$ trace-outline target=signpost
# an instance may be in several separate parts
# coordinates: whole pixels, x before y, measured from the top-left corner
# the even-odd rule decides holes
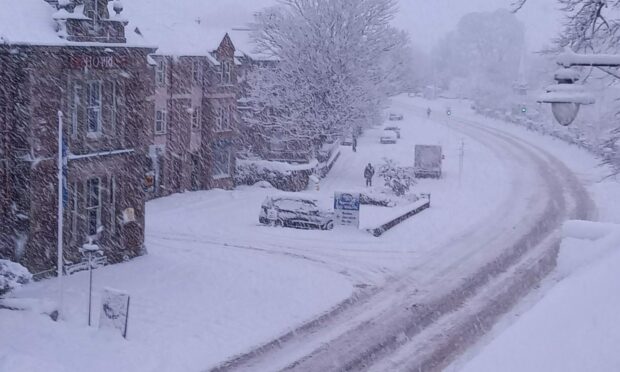
[[[360,202],[360,193],[350,193],[336,192],[334,198],[334,207],[336,224],[340,226],[346,226],[359,228]]]

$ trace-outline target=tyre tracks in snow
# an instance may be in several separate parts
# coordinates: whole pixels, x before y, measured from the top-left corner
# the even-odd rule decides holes
[[[346,307],[290,334],[216,367],[212,371],[322,371],[399,370],[425,371],[440,370],[488,330],[496,320],[543,278],[554,267],[559,241],[557,230],[566,218],[586,218],[595,211],[588,195],[572,172],[561,162],[543,150],[505,132],[484,126],[476,122],[454,118],[449,127],[486,145],[508,161],[512,160],[514,165],[525,160],[530,162],[530,182],[541,181],[532,194],[516,193],[515,200],[506,201],[495,215],[495,225],[474,228],[437,250],[438,254],[427,259],[384,286],[365,294]],[[527,207],[532,213],[524,215],[519,206],[524,195],[528,197]],[[515,181],[517,189],[531,186],[520,179]],[[433,271],[421,270],[428,266],[435,267]],[[512,208],[518,215],[511,215]]]

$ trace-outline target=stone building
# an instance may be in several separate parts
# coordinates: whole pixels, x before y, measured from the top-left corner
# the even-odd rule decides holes
[[[145,200],[144,182],[148,169],[148,142],[152,135],[153,112],[145,101],[153,95],[153,67],[148,64],[148,55],[154,52],[136,31],[130,30],[124,17],[122,3],[103,0],[79,0],[58,2],[39,0],[12,2],[10,14],[0,11],[0,257],[19,261],[35,273],[53,269],[56,265],[57,215],[57,147],[59,111],[63,114],[63,129],[67,154],[63,241],[65,263],[78,262],[81,258],[79,248],[91,238],[98,244],[109,261],[116,262],[140,255],[143,251]],[[26,19],[29,27],[15,27]]]

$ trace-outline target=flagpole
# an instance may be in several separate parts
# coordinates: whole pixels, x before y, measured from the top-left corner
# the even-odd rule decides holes
[[[58,198],[57,221],[57,255],[58,259],[57,264],[57,273],[59,285],[59,306],[58,310],[60,314],[62,314],[63,308],[63,115],[62,111],[58,111],[58,189]]]

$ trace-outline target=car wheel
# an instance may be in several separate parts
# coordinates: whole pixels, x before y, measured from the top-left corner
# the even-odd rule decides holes
[[[328,221],[324,226],[323,224],[322,229],[325,230],[332,230],[334,226],[333,223],[333,221]]]

